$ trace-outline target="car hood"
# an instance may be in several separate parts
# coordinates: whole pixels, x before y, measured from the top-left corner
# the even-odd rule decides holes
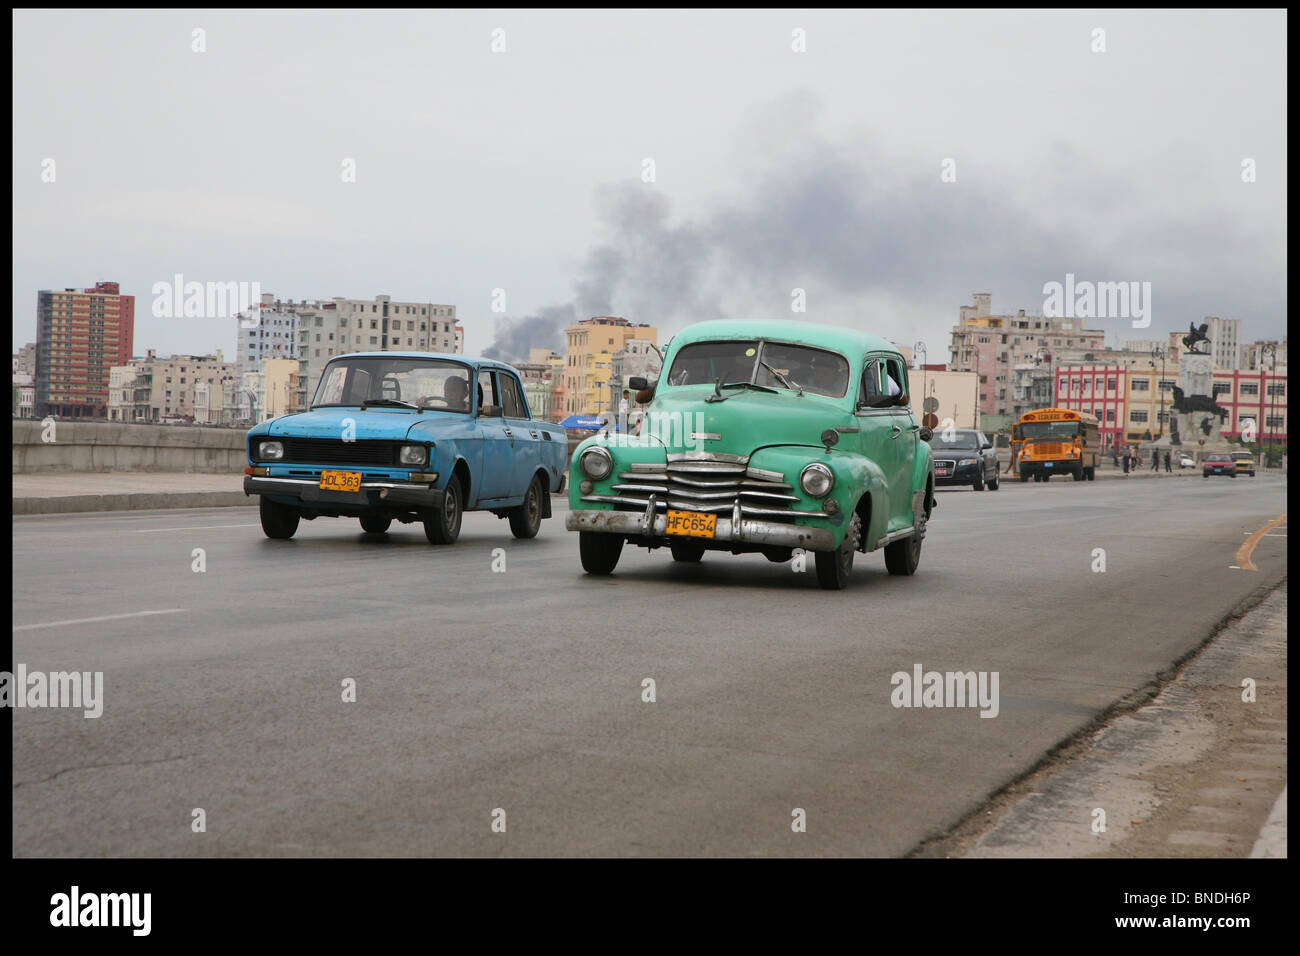
[[[402,439],[406,437],[413,426],[422,424],[426,428],[468,423],[472,419],[466,414],[440,411],[415,412],[407,409],[373,409],[361,410],[355,407],[327,408],[284,416],[268,422],[265,434],[273,437],[340,438],[350,424],[354,440]]]
[[[801,397],[791,392],[768,393],[745,389],[724,390],[725,401],[707,402],[706,398],[714,393],[712,387],[679,387],[656,397],[648,408],[646,433],[658,439],[671,451],[692,450],[746,456],[763,447],[790,444],[821,447],[820,436],[828,428],[858,425],[857,418],[835,400],[807,393]]]

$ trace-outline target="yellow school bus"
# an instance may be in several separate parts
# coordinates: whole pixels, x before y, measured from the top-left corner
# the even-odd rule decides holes
[[[1077,411],[1055,408],[1047,408],[1024,413],[1012,429],[1012,468],[1022,481],[1045,481],[1057,474],[1068,474],[1077,480],[1094,480],[1100,447],[1099,419]]]

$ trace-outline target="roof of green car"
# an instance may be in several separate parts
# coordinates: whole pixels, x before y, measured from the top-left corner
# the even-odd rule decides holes
[[[898,348],[886,339],[853,328],[800,321],[761,319],[729,319],[707,321],[690,325],[674,336],[670,344],[675,348],[697,341],[760,338],[798,343],[832,350],[851,355],[876,351],[898,352]]]

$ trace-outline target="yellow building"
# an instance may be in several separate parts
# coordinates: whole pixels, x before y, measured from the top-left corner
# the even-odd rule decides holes
[[[259,409],[263,420],[287,414],[294,410],[296,403],[296,388],[299,362],[295,359],[263,359],[260,364],[258,388]]]
[[[657,330],[649,325],[632,323],[622,317],[596,316],[566,328],[566,350],[564,368],[564,415],[596,415],[609,409],[611,368],[614,353],[622,349],[629,338],[646,339],[657,345]]]

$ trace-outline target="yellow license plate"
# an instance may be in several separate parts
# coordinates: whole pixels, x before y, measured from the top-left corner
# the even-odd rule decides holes
[[[715,536],[716,522],[716,515],[712,514],[694,512],[668,510],[667,515],[665,533],[672,535],[694,536],[711,538]]]
[[[362,473],[356,472],[324,470],[321,474],[319,489],[346,492],[360,492]]]

